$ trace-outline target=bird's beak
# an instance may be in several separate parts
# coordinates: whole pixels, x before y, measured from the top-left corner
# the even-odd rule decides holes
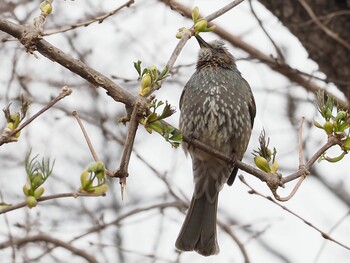
[[[202,48],[206,47],[207,48],[211,48],[211,46],[198,35],[196,36],[195,36],[198,42],[200,47]]]

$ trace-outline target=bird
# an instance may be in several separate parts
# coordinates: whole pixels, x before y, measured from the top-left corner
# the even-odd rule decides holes
[[[250,139],[256,113],[255,99],[248,83],[242,76],[236,65],[234,57],[228,50],[222,40],[206,42],[199,34],[196,38],[199,44],[200,48],[196,65],[196,70],[190,78],[184,88],[180,98],[180,113],[179,128],[183,134],[199,141],[222,153],[238,160],[242,160]],[[174,247],[181,251],[195,251],[204,256],[209,256],[218,254],[220,250],[217,240],[217,230],[216,226],[217,220],[218,195],[225,184],[232,185],[238,171],[238,167],[219,159],[211,154],[195,148],[190,142],[182,144],[185,152],[191,154],[194,184],[194,191],[189,208]]]

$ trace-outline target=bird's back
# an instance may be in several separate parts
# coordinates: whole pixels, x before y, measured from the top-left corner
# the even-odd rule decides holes
[[[180,103],[181,114],[180,117],[180,128],[184,134],[190,135],[225,154],[231,155],[235,152],[240,160],[246,149],[250,137],[252,125],[252,117],[250,114],[249,106],[251,102],[251,93],[249,85],[242,77],[237,69],[214,67],[204,67],[197,70],[187,83],[183,92]]]

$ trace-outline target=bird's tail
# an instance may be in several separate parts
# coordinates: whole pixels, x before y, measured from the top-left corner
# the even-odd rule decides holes
[[[201,195],[202,196],[196,199],[195,194],[192,198],[191,203],[184,222],[179,235],[176,241],[175,245],[177,249],[184,251],[196,251],[200,254],[206,256],[214,255],[219,253],[219,247],[217,241],[216,227],[217,215],[218,194],[217,192],[212,201],[213,202],[209,202],[205,194]]]

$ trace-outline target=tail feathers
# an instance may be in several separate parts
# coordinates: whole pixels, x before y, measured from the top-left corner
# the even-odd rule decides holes
[[[216,225],[217,207],[218,199],[218,195],[217,193],[215,199],[212,203],[207,200],[206,195],[203,195],[199,198],[192,197],[191,204],[177,240],[175,245],[177,249],[184,251],[195,251],[202,255],[207,256],[214,255],[219,253],[219,247],[217,242]]]

